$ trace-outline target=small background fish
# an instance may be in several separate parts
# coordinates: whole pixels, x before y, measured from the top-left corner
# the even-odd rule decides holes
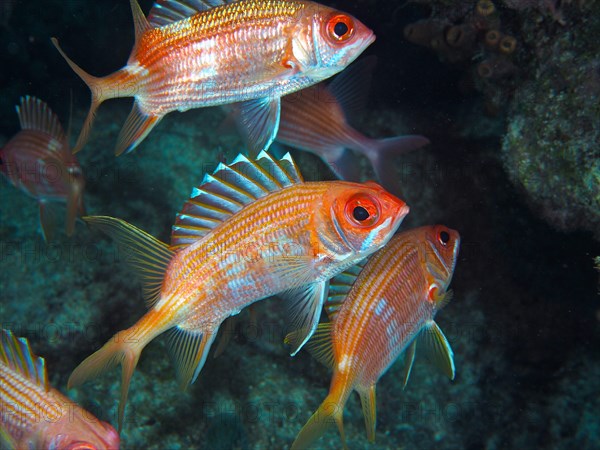
[[[40,220],[45,240],[52,239],[56,225],[54,203],[66,203],[66,234],[73,235],[76,216],[84,214],[83,193],[85,182],[81,168],[76,158],[71,152],[66,135],[57,117],[44,102],[34,97],[22,97],[17,111],[22,129],[0,149],[0,172],[16,187],[38,200],[40,209]]]

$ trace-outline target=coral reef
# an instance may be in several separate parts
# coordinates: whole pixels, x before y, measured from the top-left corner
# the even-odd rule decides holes
[[[523,36],[532,56],[525,70],[529,77],[516,90],[510,109],[507,132],[504,139],[502,153],[505,167],[510,177],[526,194],[532,205],[552,224],[562,230],[588,229],[600,239],[600,56],[597,41],[600,25],[598,15],[591,14],[578,17],[576,25],[557,28],[551,33],[535,24],[525,25]]]

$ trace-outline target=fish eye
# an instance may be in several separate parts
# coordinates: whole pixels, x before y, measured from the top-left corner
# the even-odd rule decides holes
[[[442,245],[446,246],[450,239],[450,236],[448,232],[443,230],[443,231],[440,232],[438,236],[439,241]]]
[[[373,197],[363,194],[359,194],[350,198],[345,207],[346,216],[350,222],[361,227],[369,227],[375,225],[378,221],[380,214],[380,209],[378,201]]]
[[[356,206],[353,211],[353,216],[357,221],[361,222],[369,218],[369,213],[364,207],[360,206]]]
[[[327,22],[327,35],[335,42],[344,42],[348,40],[354,33],[354,22],[352,18],[347,15],[341,14],[336,14],[329,18]]]

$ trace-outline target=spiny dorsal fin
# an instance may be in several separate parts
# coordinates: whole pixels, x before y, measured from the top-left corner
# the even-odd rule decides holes
[[[65,136],[64,131],[57,117],[45,102],[35,97],[25,96],[20,99],[21,103],[16,108],[22,130],[33,130],[47,133],[61,143],[65,141]]]
[[[266,152],[261,152],[255,161],[250,160],[240,153],[230,165],[220,164],[212,174],[206,174],[202,183],[199,187],[193,189],[191,196],[177,216],[175,223],[172,228],[171,243],[173,249],[178,249],[186,246],[201,238],[214,228],[247,205],[270,193],[298,183],[303,183],[303,178],[288,152],[279,162]]]
[[[230,0],[157,0],[153,6],[148,16],[148,21],[153,28],[170,24],[190,17],[200,12],[208,10],[234,1]]]
[[[122,220],[106,216],[87,216],[82,218],[86,223],[112,237],[117,243],[122,257],[138,274],[143,284],[144,296],[149,307],[153,306],[159,297],[161,287],[167,267],[173,257],[173,253],[167,245],[145,232]]]
[[[336,316],[352,287],[355,281],[367,262],[366,259],[353,266],[331,279],[330,284],[328,297],[325,303],[324,307],[330,321],[334,321]]]
[[[43,387],[46,391],[50,390],[44,358],[34,355],[26,338],[16,338],[11,331],[2,329],[0,352],[0,361],[8,366],[37,385]]]

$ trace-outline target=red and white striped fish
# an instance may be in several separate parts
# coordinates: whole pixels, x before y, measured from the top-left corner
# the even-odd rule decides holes
[[[85,217],[86,222],[113,236],[143,280],[150,309],[135,325],[118,333],[99,350],[80,364],[70,377],[69,387],[77,385],[118,364],[122,365],[122,387],[119,418],[121,424],[130,380],[143,348],[158,335],[170,329],[171,353],[174,357],[180,384],[183,388],[196,379],[204,363],[211,345],[222,322],[258,300],[286,291],[292,329],[297,330],[292,352],[296,353],[313,333],[318,323],[330,278],[381,248],[392,236],[409,210],[406,204],[373,182],[361,184],[340,181],[304,182],[289,154],[277,161],[263,151],[254,162],[241,155],[229,166],[222,164],[195,189],[173,226],[172,245],[168,246],[124,221],[108,217]]]
[[[376,420],[375,388],[377,382],[402,352],[406,351],[404,381],[405,386],[414,360],[417,343],[428,351],[431,358],[449,378],[454,379],[455,371],[453,353],[447,340],[433,319],[438,311],[448,302],[451,296],[448,288],[454,272],[460,241],[459,233],[441,225],[417,228],[398,234],[381,250],[371,257],[365,265],[352,268],[331,280],[330,294],[326,307],[331,322],[321,324],[307,347],[317,358],[334,369],[329,394],[297,436],[292,449],[309,448],[326,430],[331,423],[337,423],[344,447],[346,443],[343,428],[343,412],[346,401],[354,389],[360,396],[369,441],[374,441]]]
[[[27,96],[21,98],[20,106],[16,107],[22,129],[0,150],[0,172],[16,187],[38,200],[40,207],[40,218],[43,234],[46,240],[52,239],[55,223],[54,203],[66,203],[66,234],[71,235],[74,230],[76,216],[84,214],[83,193],[85,183],[81,168],[69,147],[68,139],[57,117],[44,102],[34,97]]]
[[[351,65],[329,83],[321,83],[282,98],[281,121],[276,141],[317,155],[329,165],[338,177],[345,180],[358,181],[360,176],[360,166],[354,152],[361,154],[368,159],[380,183],[387,189],[393,192],[398,190],[398,177],[394,169],[394,159],[401,155],[429,144],[429,140],[421,135],[407,135],[381,139],[372,139],[359,132],[348,123],[347,110],[357,109],[365,96],[363,92],[369,87],[374,60],[367,58]]]
[[[266,150],[276,135],[279,124],[281,97],[321,81],[340,71],[356,58],[375,38],[373,32],[350,15],[313,2],[285,0],[159,0],[146,20],[136,0],[130,0],[135,24],[135,44],[126,66],[113,74],[100,78],[89,75],[68,58],[53,39],[54,44],[72,68],[91,87],[92,105],[74,150],[79,151],[87,140],[96,109],[104,100],[120,97],[135,97],[135,103],[118,139],[116,154],[133,150],[168,112],[241,102],[242,122],[247,127],[252,150]]]
[[[34,449],[57,450],[95,450],[118,449],[120,442],[119,435],[112,426],[95,418],[90,412],[84,410],[71,400],[49,385],[44,358],[35,356],[31,350],[28,341],[24,338],[16,338],[10,331],[2,330],[0,338],[0,415],[0,448],[8,450]]]

